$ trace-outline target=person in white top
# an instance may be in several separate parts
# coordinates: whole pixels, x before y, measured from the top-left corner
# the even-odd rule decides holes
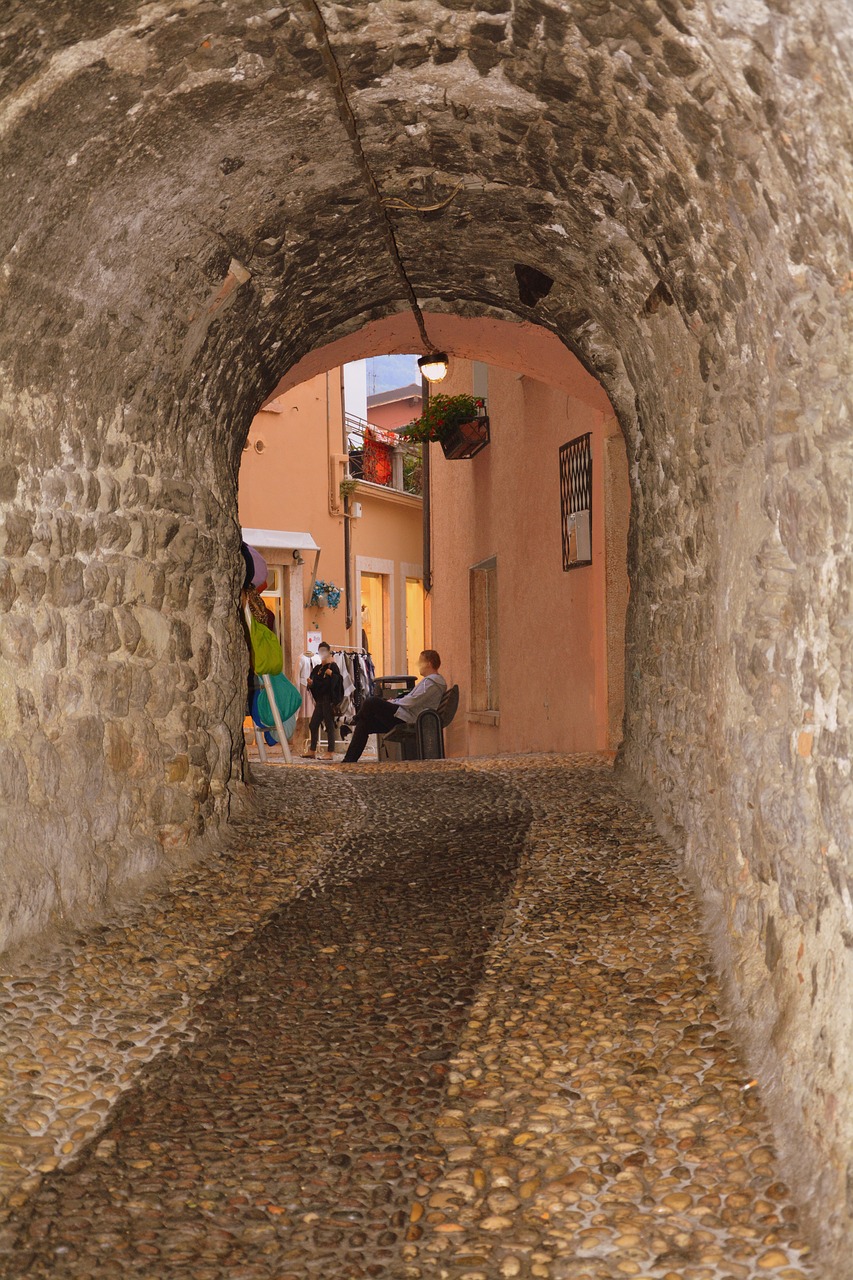
[[[436,650],[425,650],[419,655],[418,666],[421,679],[410,692],[396,699],[387,700],[377,697],[369,697],[364,703],[355,719],[352,737],[343,761],[344,764],[357,762],[364,750],[371,733],[386,733],[401,723],[414,723],[422,710],[437,709],[446,690],[446,682],[439,672],[441,660]]]

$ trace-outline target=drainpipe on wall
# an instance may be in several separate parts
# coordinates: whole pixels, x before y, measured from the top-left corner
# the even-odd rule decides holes
[[[330,391],[330,374],[327,369],[325,376],[326,404],[327,455],[331,465],[333,453],[331,434]],[[333,495],[330,490],[330,506],[333,506]],[[334,470],[330,467],[330,474],[334,476]]]
[[[430,466],[430,446],[428,441],[424,441],[422,446],[423,534],[423,584],[425,594],[430,594],[432,587],[431,544]],[[422,410],[427,407],[429,399],[429,382],[422,376]]]
[[[344,520],[344,543],[345,565],[344,585],[345,603],[345,622],[348,635],[351,631],[353,622],[351,592],[352,587],[351,566],[351,519],[349,513],[350,500],[348,496],[343,498]]]
[[[349,496],[344,496],[343,501],[344,523],[344,555],[345,559],[344,580],[345,622],[348,638],[352,641],[353,612],[352,597],[352,573],[351,569],[352,549],[350,502]],[[343,439],[342,444],[344,454],[348,457],[348,444],[347,433],[344,370],[341,365],[340,374],[340,389]],[[347,462],[347,475],[350,467]]]

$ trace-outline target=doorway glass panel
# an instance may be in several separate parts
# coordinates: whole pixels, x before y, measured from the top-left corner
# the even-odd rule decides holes
[[[385,668],[385,623],[384,612],[385,606],[384,575],[372,573],[361,573],[361,614],[362,640],[371,654],[377,676],[388,674]]]
[[[421,579],[406,578],[406,636],[407,668],[408,674],[418,676],[417,660],[424,647],[425,630],[424,623],[424,589]]]

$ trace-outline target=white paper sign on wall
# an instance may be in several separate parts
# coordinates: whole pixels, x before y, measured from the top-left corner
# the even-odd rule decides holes
[[[591,541],[590,514],[589,510],[582,510],[574,513],[568,518],[568,531],[570,547],[569,554],[570,561],[586,562],[591,559]]]

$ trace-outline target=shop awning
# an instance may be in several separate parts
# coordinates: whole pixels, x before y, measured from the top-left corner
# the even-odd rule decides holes
[[[244,542],[260,550],[264,548],[319,551],[320,547],[316,543],[310,533],[298,531],[287,531],[270,529],[242,528],[242,535]]]
[[[311,570],[311,581],[305,604],[307,609],[310,602],[317,575],[321,549],[308,532],[250,528],[242,528],[242,536],[245,543],[259,551],[270,550],[286,550],[296,552],[306,551],[314,552],[313,566]],[[300,556],[298,563],[303,564]]]

